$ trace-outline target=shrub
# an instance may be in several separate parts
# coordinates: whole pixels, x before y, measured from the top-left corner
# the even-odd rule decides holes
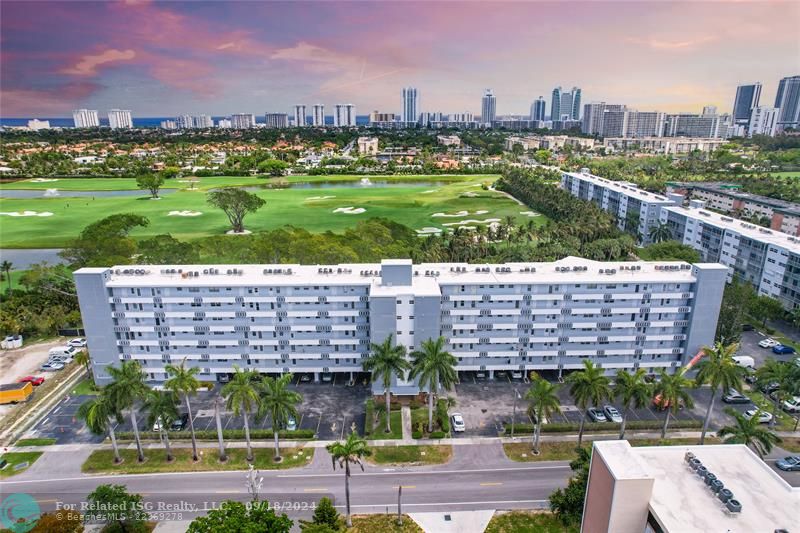
[[[446,433],[450,433],[450,424],[449,417],[447,409],[447,399],[439,399],[436,404],[435,413],[436,420],[442,432]]]
[[[292,431],[282,430],[278,432],[281,439],[296,440],[306,440],[313,439],[315,431],[310,429],[300,429]],[[273,429],[251,429],[250,434],[251,440],[262,439],[269,439],[273,438]],[[197,430],[195,432],[197,440],[208,441],[217,441],[217,434],[216,430]],[[223,437],[227,440],[243,440],[245,437],[243,429],[223,430]],[[181,431],[179,432],[168,432],[170,440],[186,440],[191,438],[189,431]],[[139,431],[140,438],[144,440],[159,440],[161,435],[157,432],[147,431]],[[133,432],[126,431],[116,433],[117,439],[122,440],[134,440]]]
[[[440,439],[445,437],[445,432],[441,431],[435,431],[430,433],[429,438],[434,439]]]
[[[366,405],[365,409],[366,413],[365,418],[365,430],[367,433],[371,433],[374,425],[375,419],[375,405],[374,400],[370,398],[366,400]]]
[[[415,439],[421,439],[423,436],[423,432],[421,431],[412,431],[412,438]]]
[[[542,425],[541,429],[542,433],[556,433],[577,432],[579,429],[579,423],[549,423]],[[626,430],[660,430],[663,426],[663,420],[639,420],[626,422]],[[693,429],[702,427],[702,420],[671,420],[669,427],[673,429]],[[588,432],[597,431],[617,431],[619,424],[599,423],[586,422],[583,430]],[[515,435],[533,434],[535,426],[531,424],[515,424],[514,429]],[[505,426],[504,431],[504,435],[510,435],[511,431],[510,424]]]

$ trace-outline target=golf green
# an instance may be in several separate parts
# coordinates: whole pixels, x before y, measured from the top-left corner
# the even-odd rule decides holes
[[[267,202],[263,208],[245,219],[246,229],[259,232],[291,224],[314,232],[340,231],[370,217],[385,217],[418,230],[425,228],[452,229],[459,225],[488,224],[512,216],[520,220],[528,220],[529,209],[499,192],[483,190],[482,185],[493,182],[495,176],[475,176],[459,177],[457,181],[432,186],[429,182],[440,182],[439,176],[428,176],[423,179],[414,177],[422,183],[390,187],[352,187],[300,188],[260,190],[255,193]],[[222,211],[207,204],[205,191],[178,190],[154,201],[145,193],[140,197],[134,196],[13,199],[0,199],[0,238],[3,248],[44,248],[63,247],[88,224],[115,213],[134,213],[147,217],[151,225],[133,231],[133,237],[145,237],[166,233],[183,240],[201,236],[225,233],[230,228],[227,219]],[[546,222],[545,216],[533,216],[537,224]],[[374,181],[383,180],[384,176],[374,176]],[[11,216],[7,213],[24,214],[28,216]]]

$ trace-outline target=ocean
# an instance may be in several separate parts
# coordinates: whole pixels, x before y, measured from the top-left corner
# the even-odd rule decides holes
[[[74,126],[72,117],[31,117],[29,118],[0,118],[0,126],[19,127],[27,126],[27,122],[33,118],[38,118],[41,120],[48,120],[51,127],[63,127],[70,128]],[[159,127],[160,123],[165,120],[174,120],[174,117],[133,117],[133,124],[135,128],[154,128]],[[356,116],[356,125],[361,126],[369,125],[369,117],[365,115],[360,116]],[[333,125],[333,116],[325,116],[326,125]],[[256,123],[265,123],[265,116],[256,116]],[[100,118],[100,122],[101,126],[109,126],[107,118]],[[223,116],[213,116],[212,119],[216,122],[220,119],[228,117]]]

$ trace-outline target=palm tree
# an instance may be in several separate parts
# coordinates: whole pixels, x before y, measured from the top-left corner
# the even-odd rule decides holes
[[[326,447],[331,456],[334,471],[338,462],[340,468],[344,468],[345,472],[346,521],[347,527],[352,527],[352,523],[350,511],[350,498],[349,479],[351,475],[350,468],[350,464],[358,464],[364,471],[363,458],[373,455],[369,449],[366,441],[353,432],[348,437],[346,441],[332,443]]]
[[[254,372],[245,370],[241,370],[238,366],[234,365],[235,371],[231,380],[222,388],[222,395],[226,398],[227,404],[227,408],[233,412],[235,416],[243,416],[245,436],[247,449],[247,461],[252,463],[253,459],[249,428],[249,414],[258,409],[260,403],[260,399],[254,383]]]
[[[545,417],[549,417],[560,409],[560,401],[556,393],[558,386],[552,384],[534,373],[532,374],[532,385],[526,393],[525,397],[529,402],[529,407],[534,415],[536,425],[534,433],[533,448],[533,454],[539,455],[539,441],[542,421]]]
[[[164,442],[166,451],[167,461],[171,462],[174,458],[172,454],[167,428],[180,416],[177,406],[178,399],[176,394],[171,391],[163,391],[151,390],[147,396],[144,403],[144,408],[148,414],[147,421],[150,426],[158,424],[160,434]]]
[[[5,275],[6,279],[8,283],[8,291],[11,292],[11,278],[10,273],[13,267],[12,262],[5,260],[0,263],[0,269]]]
[[[108,433],[112,446],[115,465],[122,462],[118,448],[114,429],[116,424],[122,422],[122,417],[119,409],[116,408],[111,398],[104,389],[97,395],[89,399],[81,404],[77,412],[77,417],[83,420],[91,432],[98,435]]]
[[[705,384],[709,384],[712,393],[705,417],[701,434],[700,444],[703,445],[717,393],[720,388],[724,391],[731,389],[741,390],[742,380],[744,369],[733,360],[733,356],[740,346],[736,343],[727,345],[718,342],[712,347],[707,346],[703,348],[705,356],[697,365],[698,370],[695,379],[697,388]]]
[[[457,373],[455,369],[458,360],[451,354],[444,350],[445,338],[440,336],[436,340],[430,339],[422,342],[421,350],[412,352],[413,361],[410,378],[419,378],[419,386],[428,388],[428,432],[433,432],[433,422],[434,396],[441,387],[449,391],[457,380]]]
[[[259,405],[259,419],[267,414],[271,417],[275,448],[275,454],[274,458],[276,462],[280,461],[279,434],[280,428],[286,426],[289,416],[297,417],[296,405],[301,402],[302,398],[300,394],[286,387],[291,383],[292,374],[288,373],[278,378],[268,376],[263,379],[262,386],[260,390],[261,395]]]
[[[673,374],[669,374],[662,368],[659,374],[660,378],[653,389],[658,402],[666,412],[665,417],[664,424],[662,428],[661,439],[665,438],[669,420],[670,413],[677,414],[682,404],[689,408],[693,407],[693,399],[687,390],[692,386],[692,382],[684,376],[683,372],[677,371]]]
[[[627,420],[628,410],[632,408],[641,408],[645,407],[652,397],[652,392],[650,384],[645,381],[646,373],[644,369],[640,368],[631,373],[624,370],[619,370],[616,375],[613,390],[614,396],[622,401],[623,409],[621,426],[619,439],[623,439]]]
[[[776,424],[779,411],[779,405],[790,395],[800,392],[800,370],[797,365],[778,361],[770,357],[766,361],[756,372],[757,382],[758,387],[772,384],[777,387],[773,393],[774,401],[773,415],[770,425]]]
[[[649,236],[652,242],[656,243],[665,241],[673,238],[671,229],[668,224],[664,223],[657,223],[659,224],[650,227],[649,232]]]
[[[214,401],[214,409],[219,449],[219,461],[224,463],[227,459],[224,443],[220,412],[220,405],[225,400],[220,396],[215,396]]]
[[[83,349],[76,354],[74,358],[76,363],[84,366],[88,374],[90,371],[89,366],[90,360],[90,356],[87,349]]]
[[[728,408],[726,412],[735,419],[735,424],[721,428],[717,433],[718,437],[723,437],[726,444],[744,444],[754,450],[762,458],[771,451],[773,446],[782,441],[779,437],[769,429],[761,427],[758,417],[746,418],[740,413],[732,409]]]
[[[581,419],[579,433],[578,447],[581,446],[587,409],[590,404],[595,406],[600,404],[605,399],[611,397],[611,392],[609,379],[604,375],[604,371],[600,366],[596,366],[591,360],[586,359],[582,370],[574,372],[567,377],[565,381],[570,384],[570,392],[576,403],[581,409]]]
[[[135,405],[137,401],[145,398],[150,389],[145,382],[145,375],[139,362],[133,360],[123,361],[120,367],[108,366],[106,371],[113,381],[105,387],[113,404],[121,411],[125,409],[129,410],[130,417],[137,449],[138,461],[142,463],[145,459],[139,433]]]
[[[381,379],[384,390],[386,406],[386,433],[391,433],[390,414],[390,392],[391,380],[393,375],[405,376],[405,372],[411,369],[411,365],[406,358],[406,348],[399,344],[395,346],[392,345],[392,336],[391,334],[380,344],[371,343],[370,348],[372,354],[363,363],[363,369],[372,373],[372,379],[376,381]]]
[[[165,367],[167,374],[171,376],[164,384],[165,388],[172,391],[177,395],[183,395],[187,412],[191,437],[193,454],[193,460],[197,462],[198,458],[196,439],[193,421],[193,416],[189,396],[196,394],[201,385],[199,380],[195,376],[201,370],[197,367],[185,368],[186,359],[184,358],[180,365],[167,364]]]

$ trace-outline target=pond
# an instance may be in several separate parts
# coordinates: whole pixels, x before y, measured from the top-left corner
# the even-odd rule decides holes
[[[45,261],[49,264],[57,264],[64,263],[64,260],[57,254],[63,250],[57,248],[53,249],[44,248],[46,249],[0,249],[0,261],[10,261],[13,265],[13,270],[24,270],[29,268],[33,264]]]

